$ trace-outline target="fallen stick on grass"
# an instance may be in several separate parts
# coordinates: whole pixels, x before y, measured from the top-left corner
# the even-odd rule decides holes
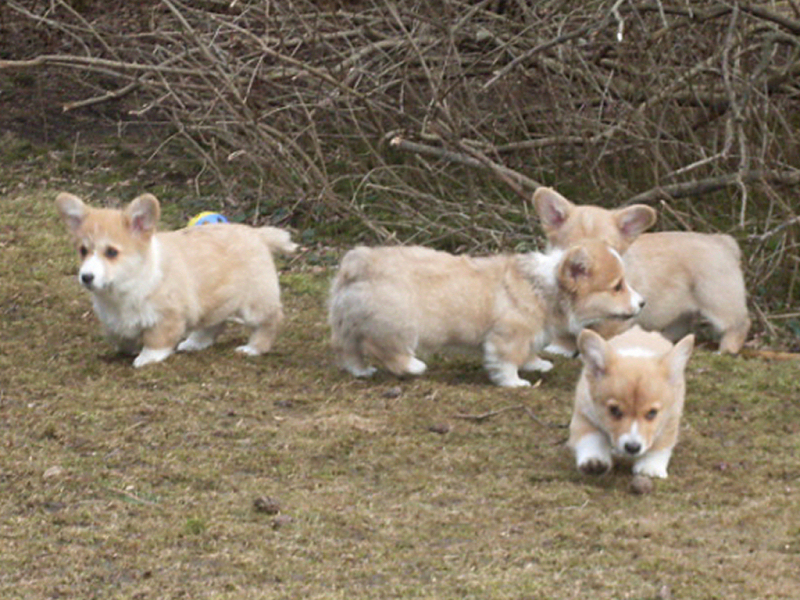
[[[783,352],[767,350],[763,350],[744,348],[740,354],[746,358],[759,358],[767,360],[780,361],[786,361],[791,360],[800,361],[800,353]]]

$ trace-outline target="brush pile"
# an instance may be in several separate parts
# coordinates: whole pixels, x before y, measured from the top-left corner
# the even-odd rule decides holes
[[[179,144],[199,157],[198,187],[214,183],[232,206],[278,215],[294,223],[317,223],[331,233],[348,232],[373,240],[396,239],[472,250],[530,244],[535,225],[529,221],[527,198],[540,183],[554,186],[574,201],[612,206],[645,201],[660,210],[660,228],[729,232],[742,242],[756,316],[768,331],[774,319],[791,319],[800,293],[798,190],[800,183],[800,13],[795,2],[756,3],[569,0],[537,2],[525,0],[355,1],[161,0],[134,3],[81,0],[8,0],[0,12],[0,28],[32,32],[48,42],[30,51],[23,47],[0,63],[0,71],[46,69],[69,73],[82,83],[82,95],[64,100],[64,110],[82,110],[104,103],[121,103],[129,119],[167,125],[161,138],[152,140],[154,151]]]

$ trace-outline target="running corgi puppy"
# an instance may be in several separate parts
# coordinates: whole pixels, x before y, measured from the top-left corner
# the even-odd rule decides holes
[[[694,335],[688,335],[674,346],[659,333],[645,331],[636,326],[607,342],[595,331],[585,330],[578,336],[578,345],[584,366],[577,388],[568,444],[575,454],[578,469],[587,474],[602,474],[611,468],[613,454],[633,460],[633,474],[666,479],[669,461],[676,442],[685,398],[685,367],[693,349]]]
[[[73,194],[61,193],[56,198],[57,207],[75,241],[80,260],[78,280],[91,294],[95,312],[119,350],[138,354],[133,363],[137,367],[164,360],[176,349],[183,351],[200,350],[212,344],[228,320],[239,320],[252,330],[248,343],[236,349],[246,355],[257,355],[270,350],[282,318],[278,279],[271,252],[292,253],[296,248],[288,232],[270,227],[255,228],[236,224],[211,224],[167,232],[155,232],[160,213],[159,201],[151,194],[140,195],[122,210],[90,207]]]
[[[535,193],[533,201],[549,243],[554,247],[563,248],[589,238],[601,239],[622,253],[629,282],[647,300],[647,305],[634,321],[645,329],[660,331],[674,342],[689,332],[694,318],[699,315],[709,322],[720,337],[719,348],[721,352],[736,354],[741,350],[750,328],[740,250],[735,240],[730,235],[687,232],[667,232],[639,234],[653,224],[656,212],[643,205],[611,210],[590,206],[577,206],[550,188],[538,188]],[[624,324],[614,323],[596,328],[607,337],[624,330]]]
[[[535,356],[553,337],[576,335],[586,326],[606,318],[627,319],[639,313],[644,305],[641,296],[627,285],[620,256],[602,242],[590,240],[565,250],[556,250],[548,254],[535,253],[472,258],[420,247],[357,247],[346,254],[332,284],[329,312],[333,348],[339,365],[355,376],[366,377],[375,372],[368,359],[374,359],[395,375],[416,375],[426,371],[426,364],[416,357],[417,350],[430,351],[450,345],[480,349],[490,378],[496,385],[514,387],[531,385],[517,374],[519,369],[548,370],[553,365]]]

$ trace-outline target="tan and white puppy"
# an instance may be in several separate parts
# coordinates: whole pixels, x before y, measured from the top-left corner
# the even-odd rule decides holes
[[[163,360],[177,349],[183,351],[200,350],[212,344],[228,320],[239,320],[251,329],[250,341],[236,350],[248,355],[258,355],[271,349],[282,317],[279,287],[272,252],[291,253],[296,248],[288,232],[272,227],[255,228],[236,224],[211,224],[167,232],[155,232],[160,213],[159,201],[151,194],[141,195],[122,210],[90,207],[73,194],[61,193],[56,198],[57,207],[75,240],[81,262],[78,275],[80,283],[91,293],[94,310],[110,337],[121,351],[139,353],[132,364],[136,367]]]
[[[329,316],[332,333],[332,344],[338,363],[355,376],[370,376],[376,371],[368,362],[373,358],[397,376],[424,372],[427,365],[416,357],[417,350],[430,351],[449,346],[481,349],[485,367],[494,384],[511,387],[531,385],[519,376],[518,369],[549,370],[553,365],[535,356],[553,338],[569,332],[575,336],[587,325],[606,318],[626,319],[640,312],[644,300],[627,285],[620,256],[600,241],[588,241],[563,251],[482,257],[459,256],[422,247],[357,247],[346,254],[332,285]]]
[[[589,237],[604,241],[623,254],[626,272],[631,285],[646,298],[647,304],[634,321],[645,329],[659,331],[674,341],[688,333],[695,317],[699,315],[709,322],[720,337],[719,348],[721,352],[738,353],[744,344],[750,327],[740,249],[733,237],[722,234],[704,234],[692,232],[667,232],[639,234],[655,222],[655,211],[643,205],[611,210],[590,206],[577,206],[550,188],[538,188],[534,195],[534,204],[549,242],[554,247],[567,247]],[[607,337],[623,330],[619,323],[597,329]]]
[[[613,454],[633,460],[633,473],[646,476],[666,478],[668,465],[676,442],[685,398],[685,367],[693,349],[694,335],[688,335],[674,346],[659,333],[645,331],[636,326],[607,342],[595,331],[584,330],[577,339],[584,366],[577,388],[568,444],[575,454],[578,468],[586,474],[602,474],[611,468]]]

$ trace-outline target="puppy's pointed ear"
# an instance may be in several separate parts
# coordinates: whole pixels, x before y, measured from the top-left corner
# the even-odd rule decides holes
[[[574,204],[562,196],[552,188],[540,187],[535,190],[532,200],[535,210],[541,221],[543,228],[547,234],[560,228],[568,218],[574,208]]]
[[[695,339],[694,335],[690,334],[681,339],[661,360],[667,371],[670,383],[674,385],[678,384],[683,378],[684,371],[693,350]]]
[[[87,215],[89,210],[82,200],[76,196],[65,192],[62,192],[57,195],[55,202],[62,217],[70,232],[74,235],[84,221]]]
[[[588,329],[583,329],[578,337],[577,343],[580,353],[581,359],[588,370],[588,374],[594,378],[599,378],[605,376],[608,372],[613,355],[613,350],[609,344],[597,333]]]
[[[156,197],[151,194],[143,194],[134,199],[125,209],[124,213],[126,224],[133,234],[146,237],[153,235],[160,216],[160,206]]]
[[[628,244],[632,243],[640,234],[654,225],[657,218],[657,212],[652,208],[642,204],[638,204],[615,211],[615,219],[617,227],[622,237],[626,240]]]

